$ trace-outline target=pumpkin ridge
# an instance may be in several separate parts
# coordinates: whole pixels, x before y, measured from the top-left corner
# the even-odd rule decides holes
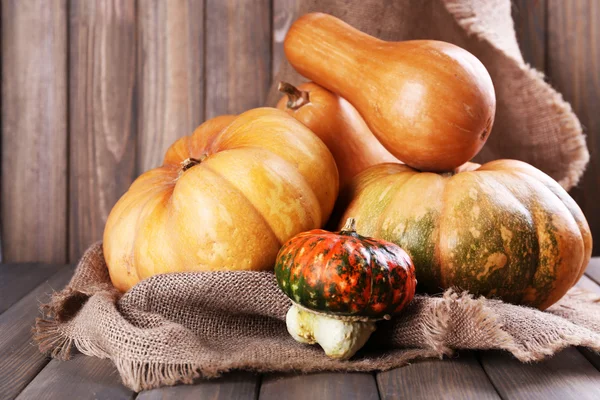
[[[537,262],[540,252],[540,245],[537,223],[532,211],[534,206],[531,199],[526,196],[520,196],[518,192],[518,188],[501,181],[497,176],[511,176],[504,170],[490,170],[478,171],[474,176],[480,184],[486,184],[485,181],[491,181],[495,187],[501,188],[503,195],[510,195],[510,202],[516,205],[520,205],[519,210],[527,220],[531,222],[530,228],[533,232],[529,237],[532,241],[530,249],[532,256],[528,265],[523,262],[528,259],[515,256],[526,249],[518,249],[516,252],[511,243],[517,239],[514,238],[506,243],[502,240],[504,252],[508,260],[504,268],[517,268],[520,270],[529,270],[533,271],[526,282],[521,281],[523,284],[517,293],[513,288],[514,302],[521,303],[526,295],[527,288],[532,286],[535,279],[535,272],[537,268]],[[526,235],[528,232],[515,232],[513,228],[509,230],[518,235]],[[527,242],[521,237],[517,244],[523,244]],[[504,226],[501,221],[497,221],[500,225],[501,231]],[[509,223],[514,221],[507,220],[507,225],[511,226]],[[520,264],[515,264],[518,259]]]
[[[381,213],[376,222],[374,226],[378,227],[378,230],[375,232],[373,232],[369,235],[376,237],[382,237],[382,233],[381,228],[383,224],[381,223],[388,217],[389,217],[388,213],[390,212],[390,208],[393,204],[393,200],[392,198],[386,207]],[[400,184],[396,184],[388,191],[386,195],[388,196],[397,194],[403,186],[404,186],[418,174],[414,174],[407,179],[400,182]],[[399,175],[406,172],[402,171],[403,172],[398,172],[389,175]]]
[[[256,213],[264,223],[265,226],[268,227],[270,232],[280,246],[284,245],[273,230],[270,224],[262,213],[256,207],[246,196],[241,190],[221,174],[216,171],[208,165],[204,163],[204,168],[205,168],[225,182],[226,182],[228,186],[237,192],[241,194],[241,197],[245,199],[250,206]]]
[[[560,204],[564,205],[568,213],[572,218],[578,228],[580,239],[583,245],[584,253],[586,252],[587,248],[582,225],[580,221],[586,225],[589,232],[589,226],[587,226],[587,222],[580,209],[581,216],[576,215],[569,205],[565,203],[565,200],[572,200],[572,198],[565,192],[568,198],[564,199],[554,190],[565,190],[556,182],[556,188],[553,188],[548,185],[554,180],[546,182],[541,181],[534,176],[522,170],[515,170],[510,173],[523,179],[531,179],[542,184],[547,190],[553,194]],[[571,287],[577,283],[586,269],[589,262],[589,256],[585,253],[582,262],[579,268],[579,272],[573,281]],[[588,252],[591,254],[591,247]],[[575,206],[579,207],[576,203]]]
[[[283,157],[279,154],[267,148],[262,147],[255,145],[240,145],[242,146],[229,147],[220,151],[221,154],[227,151],[247,149],[253,149],[267,152],[271,154],[285,163],[288,167],[292,167],[291,170],[294,170],[294,165],[288,160]],[[305,186],[310,189],[319,207],[315,207],[318,212],[318,221],[314,221],[316,226],[322,226],[324,221],[323,213],[323,209],[324,205],[322,205],[315,193],[313,188],[308,181],[304,175],[298,171],[298,175],[302,177],[302,181]],[[278,173],[278,170],[272,170],[273,172]]]
[[[546,290],[548,295],[544,298],[540,299],[536,305],[546,309],[548,300],[556,296],[557,291],[563,294],[579,280],[579,266],[577,269],[578,274],[569,274],[565,272],[564,258],[559,241],[564,242],[568,241],[568,238],[562,238],[554,222],[554,218],[558,216],[563,217],[566,221],[577,227],[577,241],[582,250],[581,254],[581,259],[585,262],[585,243],[576,219],[571,212],[566,204],[554,193],[553,199],[556,206],[563,212],[551,214],[533,198],[532,200],[536,210],[546,215],[544,222],[544,231],[550,233],[550,239],[555,261],[553,279],[550,283],[553,290]],[[531,188],[540,192],[553,192],[550,188],[537,178],[525,173],[522,179],[530,184]],[[572,277],[567,281],[561,278],[566,275]],[[534,281],[531,286],[536,287]]]

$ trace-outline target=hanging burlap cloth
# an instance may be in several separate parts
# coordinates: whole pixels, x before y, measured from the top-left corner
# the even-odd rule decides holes
[[[86,251],[68,287],[55,294],[45,309],[45,317],[37,321],[35,338],[41,350],[59,358],[67,358],[74,346],[84,354],[112,359],[125,384],[135,390],[192,381],[196,376],[213,377],[232,369],[263,371],[318,371],[322,370],[369,371],[395,368],[417,358],[446,356],[456,349],[504,349],[523,361],[539,360],[567,346],[578,345],[600,351],[600,304],[588,293],[572,289],[561,301],[544,312],[449,291],[436,297],[418,296],[404,312],[390,321],[382,321],[365,347],[350,361],[329,360],[319,347],[298,344],[287,333],[284,320],[290,302],[278,289],[272,272],[250,272],[177,273],[157,276],[140,283],[122,296],[111,285],[99,242]],[[470,50],[484,62],[494,79],[498,100],[498,109],[494,130],[480,158],[514,158],[527,161],[547,172],[568,188],[577,182],[589,157],[578,121],[560,95],[544,82],[541,75],[524,64],[516,42],[509,0],[337,1],[304,1],[300,12],[320,10],[340,17],[362,30],[385,39],[433,38],[453,42]],[[281,68],[281,78],[297,83],[299,79],[286,64]],[[272,91],[270,103],[277,97]]]

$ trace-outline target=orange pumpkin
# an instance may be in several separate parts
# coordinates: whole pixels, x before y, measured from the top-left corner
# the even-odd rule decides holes
[[[248,111],[238,116],[223,116],[204,122],[192,135],[176,141],[167,152],[162,166],[145,173],[136,180],[111,211],[104,232],[104,253],[113,285],[124,292],[141,280],[159,273],[189,271],[232,270],[261,270],[272,269],[278,251],[282,244],[298,233],[322,226],[331,212],[338,193],[338,173],[333,157],[323,142],[306,127],[282,111],[270,108],[261,108]]]
[[[340,188],[344,188],[356,174],[373,165],[384,162],[399,162],[396,158],[386,150],[369,129],[363,119],[353,106],[341,97],[312,82],[304,83],[297,88],[290,84],[281,81],[279,85],[279,90],[287,95],[278,102],[277,108],[284,110],[304,124],[323,140],[331,152],[336,162],[340,178]]]
[[[386,240],[401,246],[411,257],[414,263],[420,290],[435,294],[451,286],[486,296],[501,298],[505,301],[545,309],[560,299],[581,277],[590,259],[592,248],[592,238],[587,221],[578,205],[557,182],[531,165],[515,160],[498,160],[482,165],[469,163],[454,173],[439,174],[417,171],[405,165],[395,164],[383,164],[372,167],[357,176],[351,188],[351,203],[346,212],[346,217],[355,216],[360,234]]]
[[[302,75],[348,100],[361,114],[371,131],[391,154],[416,169],[432,171],[450,171],[468,161],[477,154],[488,138],[494,119],[496,102],[493,84],[485,67],[475,56],[458,46],[440,41],[424,40],[397,42],[386,42],[363,33],[331,15],[312,12],[300,18],[291,26],[284,43],[285,54],[291,65]]]

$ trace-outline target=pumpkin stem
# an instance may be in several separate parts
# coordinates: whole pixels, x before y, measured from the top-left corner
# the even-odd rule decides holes
[[[309,92],[300,90],[291,84],[286,82],[279,82],[278,86],[278,90],[288,96],[287,108],[295,110],[310,102],[309,96]]]
[[[180,163],[181,165],[181,172],[183,172],[201,163],[206,157],[206,155],[202,155],[200,159],[193,158],[191,157],[186,159]]]
[[[356,233],[356,219],[351,217],[346,220],[345,224],[339,233],[344,234],[349,234]]]

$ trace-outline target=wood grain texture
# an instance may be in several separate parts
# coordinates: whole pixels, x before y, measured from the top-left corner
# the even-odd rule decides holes
[[[205,118],[210,118],[224,114],[236,114],[263,105],[271,79],[271,15],[270,0],[206,0],[206,72]]]
[[[161,165],[166,150],[176,139],[189,134],[203,121],[203,100],[204,95],[203,80],[204,46],[203,42],[204,14],[204,0],[139,0],[138,5],[138,85],[139,89],[138,138],[138,173]]]
[[[587,143],[591,158],[583,178],[577,187],[572,190],[571,194],[581,207],[588,220],[594,237],[600,237],[600,209],[597,205],[597,200],[600,196],[600,120],[598,112],[600,108],[600,30],[600,2],[593,0],[570,1],[548,0],[548,37],[547,74],[551,84],[571,103],[584,128],[587,138]],[[594,255],[600,255],[600,246],[595,246]]]
[[[596,257],[595,257],[591,259],[589,264],[585,272],[586,275],[596,283],[600,286],[600,258]]]
[[[600,295],[600,285],[598,282],[591,279],[585,274],[577,284],[577,286],[589,291]],[[596,369],[600,371],[600,354],[597,353],[586,348],[577,348],[584,356]],[[590,267],[593,263],[598,269],[599,274],[600,272],[600,259],[596,258],[591,260]],[[586,274],[589,272],[589,266],[587,271],[586,269]]]
[[[0,394],[2,399],[12,399],[32,380],[48,361],[47,357],[39,352],[38,348],[32,344],[32,334],[31,329],[34,323],[35,318],[40,315],[39,310],[40,304],[48,301],[48,296],[52,291],[62,289],[72,276],[74,267],[63,267],[54,275],[12,306],[0,316],[0,355]]]
[[[67,126],[67,9],[65,0],[2,0],[1,18],[2,42],[2,97],[1,127],[2,133],[0,218],[5,262],[37,261],[55,263],[65,263],[67,252]]]
[[[272,76],[275,77],[279,69],[280,65],[285,58],[283,47],[283,42],[288,31],[292,23],[300,16],[299,13],[300,0],[273,0],[272,45]]]
[[[113,363],[108,359],[100,359],[77,353],[73,358],[67,361],[52,360],[46,366],[19,395],[16,399],[45,399],[49,400],[53,399],[60,400],[65,399],[92,400],[121,400],[132,399],[135,394],[124,386]]]
[[[517,38],[524,60],[532,66],[541,71],[545,71],[546,55],[546,41],[547,37],[546,28],[546,18],[547,0],[512,0],[512,16],[514,21]]]
[[[221,378],[207,381],[198,381],[192,385],[182,385],[171,387],[167,387],[141,392],[137,396],[137,400],[185,400],[200,399],[223,400],[252,400],[257,398],[260,376],[246,372],[234,372],[225,375]]]
[[[16,264],[4,264],[0,265],[0,315],[18,301],[60,269],[63,265],[51,264],[27,263],[20,263]]]
[[[583,275],[576,285],[578,287],[594,293],[600,294],[600,286],[594,281],[587,276]]]
[[[284,398],[288,400],[324,399],[333,400],[362,400],[379,399],[377,387],[374,376],[367,373],[318,373],[305,375],[284,375],[276,374],[263,376],[259,398],[263,400],[280,400]]]
[[[70,169],[69,252],[71,261],[76,261],[90,244],[102,238],[105,221],[112,207],[133,181],[135,174],[135,103],[134,94],[136,55],[135,26],[135,0],[72,0],[70,6],[70,43],[69,47],[70,83]]]
[[[489,352],[481,353],[481,362],[487,374],[502,398],[507,399],[541,399],[550,400],[579,399],[600,399],[600,372],[576,349],[571,347],[564,350],[553,357],[537,363],[527,364],[522,363],[506,352]]]
[[[427,360],[416,362],[410,365],[377,374],[377,380],[381,399],[396,399],[400,398],[421,399],[501,399],[479,363],[472,353],[465,352],[457,358],[441,360]]]

